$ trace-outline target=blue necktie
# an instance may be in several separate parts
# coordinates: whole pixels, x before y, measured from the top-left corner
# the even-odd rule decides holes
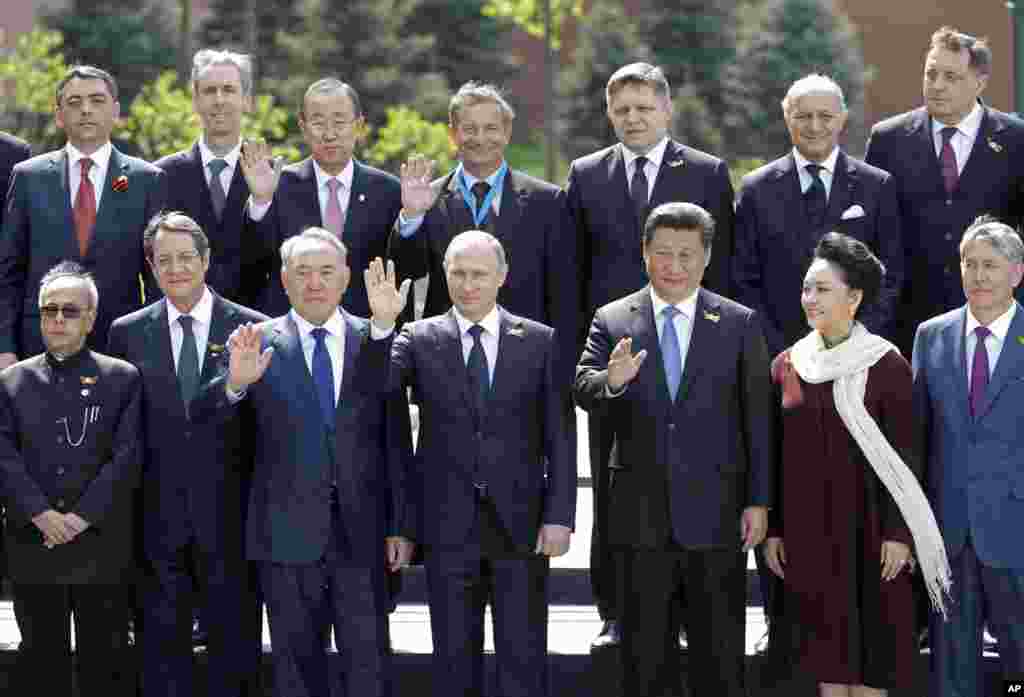
[[[473,345],[470,351],[467,363],[467,368],[474,399],[474,406],[476,410],[478,420],[482,419],[485,412],[490,390],[489,369],[486,356],[481,341],[480,336],[484,329],[481,325],[475,324],[467,329],[473,340]]]
[[[682,362],[679,338],[674,323],[674,317],[681,312],[675,307],[669,304],[662,311],[664,322],[660,344],[663,360],[666,380],[672,401],[676,400],[682,377]]]
[[[320,404],[325,425],[330,429],[334,428],[335,417],[334,380],[330,355],[327,349],[325,341],[327,330],[321,327],[313,328],[311,333],[315,340],[315,345],[312,358],[312,375],[318,399]]]

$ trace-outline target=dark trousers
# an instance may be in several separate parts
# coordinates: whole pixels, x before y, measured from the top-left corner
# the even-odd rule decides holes
[[[70,617],[74,615],[78,686],[81,697],[120,697],[134,694],[135,686],[131,655],[128,649],[128,622],[132,601],[129,588],[119,585],[32,585],[15,583],[13,587],[13,608],[22,639],[18,654],[15,684],[20,688],[15,695],[72,695],[72,665]]]
[[[244,607],[252,615],[253,590],[250,586],[247,564],[237,555],[230,559],[221,553],[210,553],[193,538],[188,544],[166,554],[150,555],[151,572],[143,592],[147,635],[143,650],[143,685],[146,696],[189,697],[196,693],[193,681],[192,620],[196,609],[200,610],[208,636],[207,653],[207,694],[234,697],[245,693],[259,667],[253,660],[254,631],[258,631],[252,618],[245,616]]]
[[[1024,679],[1024,571],[1017,569],[994,568],[983,564],[976,555],[969,536],[964,546],[950,561],[952,573],[952,601],[948,623],[932,612],[930,628],[932,644],[931,697],[972,697],[983,694],[985,689],[981,661],[983,628],[986,623],[998,642],[1001,667],[1005,678]]]
[[[329,697],[332,693],[323,638],[329,627],[333,627],[343,673],[345,697],[386,697],[390,696],[390,644],[387,614],[389,601],[385,576],[384,540],[380,541],[380,557],[373,566],[357,565],[340,558],[337,552],[338,537],[336,521],[323,559],[310,564],[285,564],[266,562],[261,564],[260,580],[268,613],[273,659],[273,694],[277,697]]]
[[[547,632],[549,558],[532,554],[532,549],[515,549],[489,500],[478,503],[477,522],[467,544],[429,547],[425,556],[433,647],[434,696],[439,697],[482,697],[485,693],[483,654],[485,606],[490,603],[492,611],[497,671],[495,696],[500,697],[545,697],[548,693]]]
[[[607,543],[609,496],[609,473],[608,462],[614,435],[611,424],[602,424],[602,412],[598,408],[588,413],[588,433],[592,488],[593,518],[590,554],[590,578],[593,596],[602,620],[613,620],[619,618],[616,604],[618,595],[616,581],[621,572],[621,560],[617,565],[615,555],[616,547]]]
[[[622,654],[624,693],[630,697],[662,697],[664,693],[677,694],[680,686],[680,672],[673,634],[676,630],[672,608],[680,585],[687,601],[681,612],[682,623],[688,634],[688,671],[691,697],[744,697],[745,609],[745,555],[738,549],[684,549],[673,544],[667,549],[620,548],[624,569],[620,600],[623,637]]]

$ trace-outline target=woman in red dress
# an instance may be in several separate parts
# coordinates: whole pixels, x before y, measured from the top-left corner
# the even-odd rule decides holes
[[[783,405],[780,492],[763,549],[768,566],[785,581],[787,620],[793,627],[796,670],[817,680],[821,697],[876,697],[893,688],[913,688],[915,671],[914,604],[911,579],[915,541],[928,551],[922,562],[932,595],[941,605],[942,589],[948,587],[948,570],[934,518],[918,483],[919,469],[912,453],[911,367],[894,346],[856,321],[857,314],[877,298],[885,269],[863,242],[832,232],[821,240],[804,281],[801,301],[812,332],[774,360],[771,371]]]

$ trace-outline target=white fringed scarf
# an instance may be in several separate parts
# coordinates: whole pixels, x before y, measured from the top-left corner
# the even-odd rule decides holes
[[[791,362],[799,376],[807,383],[816,384],[834,381],[833,395],[838,414],[877,475],[894,499],[913,537],[917,557],[929,594],[933,608],[947,618],[946,599],[951,587],[951,573],[942,536],[930,505],[917,479],[888,441],[868,411],[864,403],[869,368],[895,347],[887,340],[871,333],[860,323],[855,322],[850,337],[834,348],[827,349],[819,332],[813,331],[794,345],[790,352]]]

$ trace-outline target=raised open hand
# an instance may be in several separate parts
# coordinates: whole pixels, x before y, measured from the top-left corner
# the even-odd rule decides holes
[[[434,204],[439,192],[431,189],[431,183],[435,162],[419,154],[413,154],[406,162],[400,166],[401,196],[404,215],[408,218],[418,217],[426,212]]]
[[[632,337],[623,337],[617,344],[610,355],[608,366],[608,386],[611,391],[616,392],[635,378],[647,354],[647,349],[642,350],[634,355],[631,351]]]
[[[249,322],[238,327],[231,335],[228,341],[229,353],[229,366],[228,387],[232,392],[237,393],[242,391],[261,378],[269,365],[273,355],[274,347],[268,347],[261,351],[261,332]]]
[[[259,204],[265,204],[271,201],[278,185],[283,167],[283,158],[274,158],[270,147],[265,141],[246,141],[242,143],[239,160],[243,175],[255,202]]]
[[[396,274],[393,260],[389,260],[386,266],[381,258],[377,257],[371,261],[370,265],[364,272],[364,278],[373,322],[377,328],[385,331],[391,329],[404,308],[407,302],[411,280],[407,279],[398,287],[396,281]]]

